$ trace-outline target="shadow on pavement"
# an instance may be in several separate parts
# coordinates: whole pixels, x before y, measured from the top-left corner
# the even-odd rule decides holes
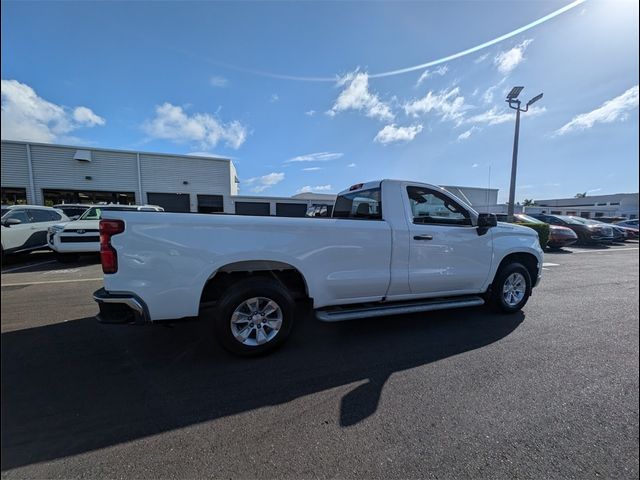
[[[2,267],[2,275],[9,275],[16,273],[30,273],[35,272],[63,270],[97,264],[101,262],[98,254],[88,254],[80,256],[76,261],[65,263],[57,262],[54,252],[36,252],[36,253],[8,256],[8,258],[3,260]]]
[[[2,470],[78,454],[178,428],[289,401],[300,397],[351,383],[365,381],[341,398],[340,425],[354,425],[376,412],[384,384],[392,373],[423,365],[491,344],[510,334],[524,319],[524,314],[496,315],[484,309],[468,309],[400,317],[391,317],[336,324],[324,324],[306,315],[284,347],[270,356],[254,359],[235,358],[213,344],[207,322],[194,322],[169,328],[161,326],[111,326],[98,324],[92,317],[1,334],[2,357]]]

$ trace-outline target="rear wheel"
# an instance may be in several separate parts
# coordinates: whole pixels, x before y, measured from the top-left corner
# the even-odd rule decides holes
[[[521,310],[527,302],[531,293],[532,285],[531,277],[526,267],[519,263],[510,263],[502,267],[497,274],[492,287],[490,301],[493,307],[497,310],[504,313],[513,313]]]
[[[217,304],[214,316],[214,327],[216,338],[225,349],[235,354],[245,356],[254,356],[267,353],[279,347],[288,337],[294,322],[294,310],[295,304],[288,290],[279,282],[274,279],[266,278],[252,278],[239,281],[228,288],[222,295]]]

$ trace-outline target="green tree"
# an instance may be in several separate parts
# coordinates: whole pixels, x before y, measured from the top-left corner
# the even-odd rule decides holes
[[[523,206],[531,206],[535,205],[535,201],[532,199],[524,199],[523,202]]]
[[[583,192],[585,193],[577,193],[575,196],[575,198],[586,198],[587,194],[587,192]]]

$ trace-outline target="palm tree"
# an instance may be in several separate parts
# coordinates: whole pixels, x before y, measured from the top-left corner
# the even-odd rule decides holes
[[[535,205],[535,200],[531,199],[524,199],[523,202],[523,206],[531,206]]]
[[[575,196],[575,198],[586,198],[587,194],[587,192],[583,192],[585,193],[577,193]]]

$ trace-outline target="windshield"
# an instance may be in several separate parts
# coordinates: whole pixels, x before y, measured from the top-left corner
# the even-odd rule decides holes
[[[529,223],[540,224],[544,224],[545,222],[525,214],[517,214],[514,218],[518,221],[515,223]]]
[[[79,220],[101,220],[101,215],[103,211],[129,211],[136,210],[136,208],[127,207],[123,206],[117,207],[92,207],[87,210],[80,216]]]
[[[1,211],[1,216],[3,216],[10,211],[10,209],[4,208],[2,208]]]
[[[556,217],[564,221],[568,224],[579,225],[586,225],[585,219],[581,219],[583,218],[569,216],[557,215]]]

